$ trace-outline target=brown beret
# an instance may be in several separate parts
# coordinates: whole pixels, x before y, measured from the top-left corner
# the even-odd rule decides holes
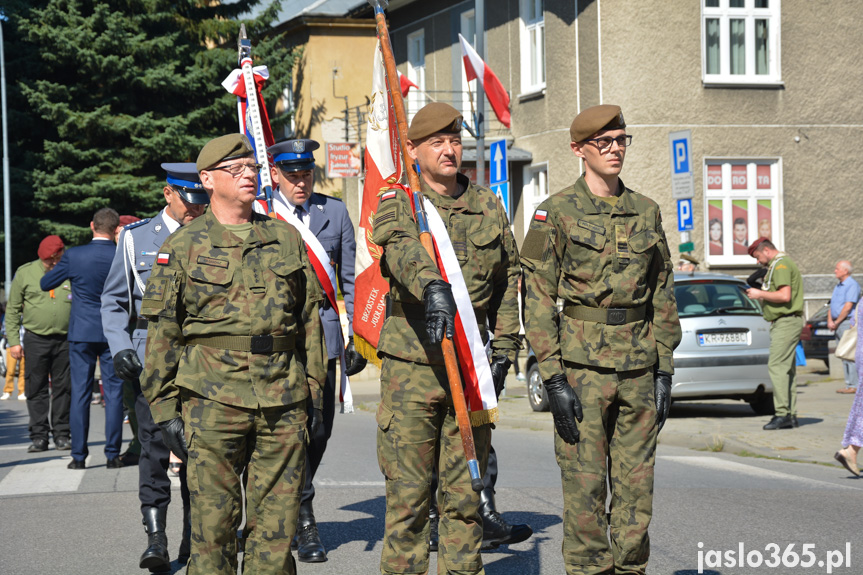
[[[700,261],[688,254],[684,253],[680,255],[682,261],[683,260],[693,264],[698,265],[700,264]]]
[[[434,102],[425,106],[417,112],[411,123],[408,133],[408,140],[416,141],[436,133],[450,133],[457,134],[461,132],[462,114],[450,105],[439,102]]]
[[[124,227],[132,223],[140,221],[140,218],[133,215],[121,215],[119,218],[120,225]]]
[[[65,248],[64,243],[60,237],[56,235],[49,235],[40,242],[37,252],[39,259],[46,260],[50,258]]]
[[[752,243],[748,248],[748,253],[751,257],[755,257],[754,253],[760,246],[764,242],[770,239],[762,236],[758,238],[754,241]]]
[[[253,154],[253,150],[246,136],[239,133],[234,133],[212,139],[204,146],[198,156],[196,163],[196,168],[199,172],[212,167],[225,160],[249,156]]]
[[[620,107],[615,105],[597,105],[586,109],[576,116],[571,125],[570,132],[572,142],[579,142],[588,138],[599,131],[606,130],[621,129],[626,127],[622,112]]]

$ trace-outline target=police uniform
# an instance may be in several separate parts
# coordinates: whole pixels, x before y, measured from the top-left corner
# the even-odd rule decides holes
[[[564,501],[564,557],[567,573],[582,575],[617,572],[644,574],[649,553],[647,530],[652,513],[653,469],[658,428],[655,378],[662,378],[663,405],[670,405],[670,376],[673,372],[672,352],[682,337],[673,292],[672,265],[657,203],[625,187],[618,178],[618,197],[603,199],[591,192],[583,175],[575,184],[550,197],[537,208],[522,247],[521,263],[524,269],[526,336],[535,352],[543,382],[561,381],[575,392],[574,403],[583,407],[583,417],[572,445],[562,439],[555,412],[555,450],[562,477]],[[572,124],[572,142],[582,142],[598,131],[625,128],[618,106],[600,106],[583,111]],[[610,544],[606,516],[607,475],[611,486]],[[558,313],[557,298],[563,299],[563,313]]]
[[[250,211],[250,223],[228,226],[219,222],[211,210],[171,235],[160,249],[142,301],[141,314],[150,320],[142,389],[149,402],[155,421],[188,444],[188,481],[191,494],[192,548],[187,574],[237,573],[237,533],[243,509],[242,492],[245,486],[246,509],[244,569],[257,574],[296,573],[289,543],[294,533],[305,465],[307,403],[320,410],[325,372],[325,350],[319,312],[322,296],[298,232],[284,223]],[[201,173],[228,159],[251,160],[252,149],[245,136],[234,134],[211,140],[199,154],[197,166]]]
[[[378,432],[377,444],[379,465],[386,480],[387,513],[381,564],[381,573],[422,573],[428,569],[430,482],[437,457],[440,488],[440,540],[438,554],[438,573],[483,573],[480,551],[483,533],[479,494],[471,490],[470,477],[459,434],[440,344],[432,344],[427,334],[423,298],[428,285],[443,278],[437,267],[421,245],[408,196],[400,191],[383,194],[374,221],[373,242],[382,247],[381,273],[389,279],[391,305],[381,333],[377,352],[382,359],[381,398],[377,414]],[[493,332],[492,354],[513,359],[519,345],[519,321],[517,301],[518,254],[504,208],[490,189],[475,186],[459,173],[457,183],[463,193],[455,197],[438,194],[422,181],[423,194],[436,208],[447,229],[477,317],[483,341],[488,341],[489,331]],[[454,110],[428,115],[443,104],[431,104],[416,114],[408,136],[413,142],[437,132],[458,132],[462,118]],[[474,441],[481,471],[485,472],[491,432],[489,423],[473,427]],[[416,128],[431,120],[424,131]]]
[[[119,362],[118,355],[132,349],[142,366],[144,362],[148,320],[139,316],[143,291],[164,240],[181,225],[163,210],[153,218],[139,221],[124,227],[118,239],[118,246],[101,297],[102,325],[117,369]],[[146,530],[149,535],[164,531],[168,505],[171,499],[171,481],[167,474],[170,452],[162,440],[160,428],[153,420],[146,398],[141,394],[140,379],[133,379],[123,384],[130,385],[134,393],[134,409],[137,417],[141,451],[139,462],[139,497]],[[210,201],[201,184],[193,163],[164,163],[161,167],[167,171],[167,183],[188,203],[205,204]],[[189,526],[188,521],[189,497],[184,464],[179,471],[184,514],[183,539],[178,558],[183,564],[189,555]],[[155,549],[149,545],[142,558],[141,567],[167,568],[169,564],[167,550],[160,545]]]
[[[366,362],[353,348],[354,270],[356,249],[355,232],[344,203],[335,198],[312,192],[308,200],[296,207],[280,189],[274,198],[294,212],[316,237],[329,257],[329,262],[336,274],[339,289],[343,295],[348,326],[349,338],[347,345],[348,374],[352,375],[362,369]],[[313,481],[333,429],[336,399],[336,366],[344,347],[339,311],[325,298],[320,309],[328,356],[327,372],[323,395],[323,423],[307,447],[306,473],[298,524],[298,559],[304,562],[326,562],[326,552],[318,534],[312,503],[315,493]],[[284,141],[268,148],[278,169],[284,173],[315,169],[314,151],[320,147],[314,140],[298,139]]]

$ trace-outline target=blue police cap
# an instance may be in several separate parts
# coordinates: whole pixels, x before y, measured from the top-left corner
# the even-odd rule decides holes
[[[196,167],[196,163],[162,163],[161,166],[167,173],[167,183],[171,185],[185,201],[194,204],[209,204],[209,196],[205,191],[201,182]]]
[[[290,172],[314,169],[315,164],[314,157],[312,152],[320,147],[319,143],[313,140],[305,139],[298,139],[294,140],[286,140],[275,144],[266,150],[273,156],[275,164],[283,171]]]

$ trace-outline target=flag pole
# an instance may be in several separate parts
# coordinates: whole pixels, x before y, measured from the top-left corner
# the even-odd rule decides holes
[[[382,4],[386,4],[386,0],[367,0],[374,9],[378,35],[381,45],[388,86],[397,122],[400,149],[407,172],[409,186],[414,194],[414,207],[421,243],[432,259],[436,261],[432,240],[422,202],[421,186],[419,176],[411,163],[405,147],[407,139],[407,125],[405,108],[399,85],[395,62]],[[452,339],[444,337],[441,343],[453,404],[471,479],[472,489],[476,492],[482,491],[483,487],[477,456],[459,369]]]
[[[483,113],[484,107],[484,88],[482,82],[478,80],[476,94],[476,106],[479,111],[476,116],[476,157],[475,162],[477,181],[477,185],[481,186],[485,186],[485,134]],[[485,27],[484,8],[484,0],[475,0],[475,18],[476,40],[476,50],[480,58],[484,59],[484,31]]]

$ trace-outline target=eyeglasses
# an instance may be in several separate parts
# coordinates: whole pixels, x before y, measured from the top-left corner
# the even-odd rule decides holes
[[[610,150],[614,142],[616,142],[620,148],[625,148],[631,145],[632,135],[623,135],[616,138],[607,137],[595,138],[586,140],[586,141],[595,143],[600,153],[604,153]]]
[[[211,171],[219,170],[228,172],[234,178],[241,176],[247,168],[253,171],[253,173],[258,174],[261,172],[263,166],[259,163],[250,163],[240,162],[220,167],[210,168]]]

